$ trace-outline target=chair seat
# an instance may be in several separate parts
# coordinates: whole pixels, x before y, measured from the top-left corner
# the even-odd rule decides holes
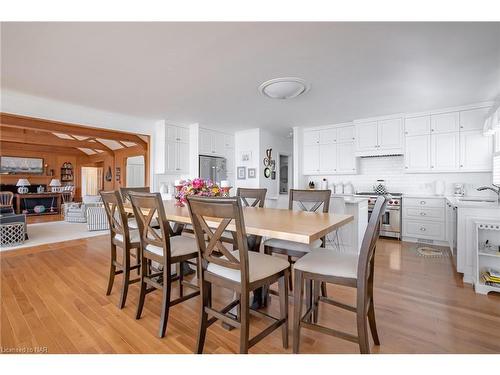
[[[133,243],[139,243],[140,241],[140,235],[138,230],[131,230],[129,231],[130,237],[130,242]],[[116,241],[123,242],[123,235],[118,233],[114,237]]]
[[[249,282],[254,282],[276,274],[288,268],[289,264],[287,260],[282,258],[272,256],[256,252],[248,251],[249,275]],[[210,263],[207,268],[208,271],[217,275],[237,282],[241,281],[240,271],[218,265],[214,263]],[[230,253],[236,258],[239,259],[239,251],[236,250]]]
[[[357,279],[358,253],[339,252],[329,249],[315,249],[315,250],[307,254],[296,261],[294,268],[301,271],[322,275]]]
[[[315,241],[310,245],[296,242],[278,239],[269,239],[264,242],[264,245],[270,247],[283,249],[301,252],[308,253],[313,249],[320,248],[323,242],[319,239]]]
[[[180,256],[191,254],[198,254],[198,249],[196,241],[194,238],[181,235],[182,236],[176,236],[170,237],[170,241],[171,257],[175,257]],[[160,256],[163,256],[164,254],[163,248],[150,244],[146,246],[146,250],[147,250]]]

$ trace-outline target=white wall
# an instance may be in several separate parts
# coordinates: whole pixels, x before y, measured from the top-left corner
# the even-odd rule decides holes
[[[252,129],[241,131],[235,133],[235,172],[234,194],[238,187],[258,188],[260,182],[262,170],[260,160],[260,135],[261,129],[256,128]],[[242,166],[247,168],[247,174],[246,179],[240,180],[237,177],[237,167]],[[251,152],[251,159],[245,162],[241,161],[241,154],[244,152]],[[248,168],[256,168],[256,178],[248,179]]]
[[[466,186],[466,194],[471,195],[491,195],[487,192],[477,192],[475,189],[480,186],[491,184],[492,178],[492,173],[444,173],[412,174],[404,173],[404,156],[388,156],[386,157],[358,158],[359,166],[357,175],[317,176],[305,176],[301,188],[305,188],[308,181],[313,180],[318,187],[323,177],[327,179],[329,184],[329,188],[332,189],[332,185],[339,182],[350,182],[354,185],[355,191],[373,191],[372,187],[377,179],[384,179],[389,191],[394,192],[432,194],[435,180],[441,180],[445,182],[446,190],[446,194],[452,194],[454,183],[464,183]]]

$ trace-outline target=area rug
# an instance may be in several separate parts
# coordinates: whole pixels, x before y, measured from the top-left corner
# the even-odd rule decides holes
[[[428,246],[424,247],[418,247],[417,249],[417,253],[419,256],[428,257],[445,257],[450,256],[448,252],[438,248],[426,247]]]
[[[26,240],[23,245],[13,246],[0,246],[0,251],[7,251],[36,246],[61,242],[109,234],[109,230],[99,231],[87,231],[87,223],[72,223],[61,221],[33,224],[28,224],[28,232],[29,240]]]

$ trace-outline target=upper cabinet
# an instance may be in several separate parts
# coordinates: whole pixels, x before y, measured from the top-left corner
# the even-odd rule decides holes
[[[452,112],[450,113],[445,113],[435,114],[431,115],[431,132],[436,134],[453,132],[459,130],[459,112]]]
[[[312,175],[351,174],[357,173],[354,140],[354,126],[351,125],[347,126],[326,128],[317,130],[304,130],[303,135],[303,173],[306,175]]]
[[[166,125],[166,132],[165,173],[170,174],[185,174],[189,173],[189,129],[187,128],[170,125]]]
[[[405,120],[405,171],[410,173],[447,172],[475,172],[492,171],[493,139],[488,136],[482,136],[483,123],[491,107],[483,107],[413,116],[407,116]]]
[[[225,152],[225,145],[227,141],[227,135],[210,129],[199,128],[199,154],[211,156],[224,156]],[[232,144],[234,149],[234,137],[233,137]]]
[[[403,126],[401,118],[389,118],[373,121],[359,122],[355,124],[355,136],[356,144],[355,151],[357,156],[372,156],[392,154],[403,154]]]

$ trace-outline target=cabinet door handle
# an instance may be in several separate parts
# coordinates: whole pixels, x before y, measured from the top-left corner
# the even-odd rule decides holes
[[[434,166],[431,166],[431,168],[434,168]]]
[[[434,132],[434,129],[431,129],[431,132]]]
[[[420,231],[426,231],[426,228],[424,227],[420,227]]]
[[[421,205],[425,205],[426,203],[427,202],[423,200],[421,201],[420,202]]]
[[[426,213],[425,212],[421,212],[420,215],[422,216],[426,216]]]
[[[460,126],[461,129],[465,128],[463,127],[465,126]]]
[[[409,132],[405,131],[405,135],[409,134],[407,133]]]
[[[463,166],[464,165],[460,165],[461,169]]]
[[[406,166],[405,165],[405,169],[408,169],[410,167]]]

